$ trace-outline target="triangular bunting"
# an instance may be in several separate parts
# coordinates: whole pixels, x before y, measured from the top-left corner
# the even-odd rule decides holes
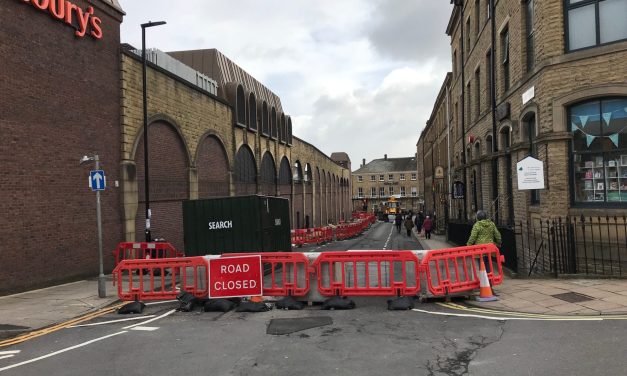
[[[585,128],[586,125],[589,117],[588,115],[583,115],[579,116],[582,126],[582,128]]]
[[[608,113],[603,113],[603,119],[604,119],[607,126],[611,125],[610,124],[610,120],[612,115],[612,112],[606,112]]]
[[[612,141],[614,145],[618,148],[619,134],[617,133],[609,136],[606,136]]]
[[[586,134],[587,147],[589,147],[592,142],[593,142],[596,137],[597,136],[587,135]]]
[[[574,132],[578,130],[579,129],[577,125],[576,126],[575,122],[571,122],[571,128],[572,132]]]

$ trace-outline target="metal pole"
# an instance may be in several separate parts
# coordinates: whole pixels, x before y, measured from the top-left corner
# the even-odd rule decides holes
[[[101,299],[106,297],[106,286],[105,277],[103,271],[103,258],[102,235],[101,206],[100,199],[100,190],[96,190],[96,205],[97,225],[98,237],[99,259],[99,265],[98,288],[98,295]],[[99,171],[99,157],[97,153],[94,156],[95,165],[95,169]]]
[[[149,166],[148,133],[147,110],[147,92],[146,88],[147,84],[146,72],[147,64],[146,60],[145,37],[145,28],[148,27],[144,24],[142,27],[142,80],[143,84],[142,88],[143,102],[143,121],[144,143],[144,175],[145,173],[144,182],[145,204],[145,241],[150,243],[151,239],[150,220],[151,215],[150,208],[149,185]]]

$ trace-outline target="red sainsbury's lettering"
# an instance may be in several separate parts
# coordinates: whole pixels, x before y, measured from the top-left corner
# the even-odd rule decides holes
[[[101,39],[103,35],[102,26],[101,27],[102,20],[98,17],[94,16],[94,8],[90,5],[84,10],[69,0],[17,0],[23,3],[29,3],[35,8],[49,13],[54,18],[76,29],[75,35],[79,37],[84,37],[87,33],[95,39]]]

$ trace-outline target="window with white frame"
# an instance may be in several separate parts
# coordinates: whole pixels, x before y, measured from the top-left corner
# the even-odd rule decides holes
[[[363,182],[363,176],[360,175],[356,178],[358,178],[358,182]]]
[[[406,196],[406,189],[403,185],[401,188],[400,186],[400,193],[402,197]]]
[[[627,39],[627,0],[564,0],[567,15],[565,19],[567,50],[570,51],[611,43]]]
[[[380,187],[379,190],[379,196],[381,197],[385,197],[385,187]]]
[[[372,197],[376,197],[377,195],[376,187],[371,187],[371,195]]]
[[[411,196],[413,197],[417,197],[417,187],[411,187]]]
[[[371,175],[370,177],[370,181],[373,182],[377,181],[376,180],[376,175]]]
[[[358,198],[363,198],[363,189],[362,187],[358,187]]]
[[[412,173],[411,176],[411,180],[414,181],[416,180],[416,173]]]
[[[388,188],[389,194],[390,196],[394,195],[394,188],[395,187],[391,186]]]
[[[394,175],[393,174],[389,174],[388,176],[388,180],[391,181],[395,180],[394,179]]]
[[[384,175],[382,174],[380,175],[379,176],[379,181],[384,181]]]
[[[402,173],[400,175],[400,180],[403,181],[405,180],[405,175],[406,174]]]

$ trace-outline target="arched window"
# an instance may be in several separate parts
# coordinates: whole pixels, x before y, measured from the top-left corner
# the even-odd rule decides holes
[[[627,206],[627,97],[613,98],[597,99],[576,104],[568,108],[568,126],[572,133],[572,146],[574,202],[600,205]]]
[[[286,139],[286,131],[285,127],[286,127],[285,115],[282,113],[280,116],[280,121],[278,126],[279,130],[279,138],[280,142],[285,143]]]
[[[271,112],[270,119],[271,133],[271,137],[274,139],[278,138],[277,137],[277,113],[275,107],[272,107]]]
[[[286,138],[287,144],[291,146],[292,144],[292,126],[291,117],[288,117],[287,120],[287,127]]]
[[[234,172],[234,180],[236,184],[236,191],[237,195],[250,194],[256,193],[256,168],[253,154],[249,147],[243,145],[236,154]]]
[[[481,156],[481,144],[479,140],[476,140],[474,144],[474,158],[479,159]]]
[[[249,113],[248,126],[250,130],[255,131],[257,130],[257,108],[255,96],[253,93],[250,93],[249,98],[248,104],[249,106]]]
[[[492,135],[488,135],[487,137],[486,135],[486,153],[489,154],[493,153],[493,140]]]
[[[300,161],[296,161],[294,164],[293,179],[293,181],[298,182],[302,181],[303,179],[303,172],[302,167]]]
[[[242,127],[246,127],[246,102],[243,88],[240,84],[237,87],[236,103],[237,125]]]
[[[500,133],[500,150],[503,151],[509,149],[511,142],[511,129],[509,126],[505,126],[501,128]]]
[[[269,115],[268,110],[268,106],[266,102],[264,101],[262,105],[262,116],[261,123],[262,125],[261,130],[263,135],[268,136],[269,136],[269,122],[268,124],[269,118],[268,120]]]

